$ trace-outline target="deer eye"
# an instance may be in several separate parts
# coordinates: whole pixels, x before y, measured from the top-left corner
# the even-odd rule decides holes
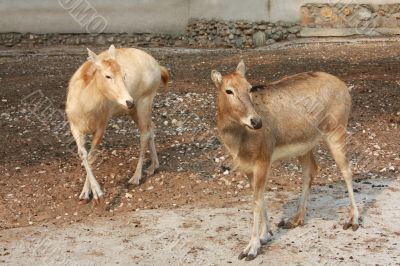
[[[104,76],[108,79],[111,79],[111,76],[108,75]]]
[[[233,91],[228,89],[229,90],[224,91],[228,94],[233,94]]]

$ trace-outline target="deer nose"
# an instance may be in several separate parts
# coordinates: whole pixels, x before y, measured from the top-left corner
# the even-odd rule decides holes
[[[126,103],[126,104],[128,108],[128,109],[132,109],[134,106],[134,105],[133,101],[131,101],[127,100]]]
[[[250,119],[251,124],[254,129],[260,129],[262,126],[262,121],[260,117],[254,117]]]

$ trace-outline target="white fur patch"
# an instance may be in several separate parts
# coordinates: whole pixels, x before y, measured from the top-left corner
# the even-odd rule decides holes
[[[277,160],[294,157],[300,156],[305,154],[311,150],[312,150],[312,148],[316,146],[320,140],[319,138],[310,142],[302,143],[291,144],[277,147],[274,150],[272,156],[272,160],[273,162]]]

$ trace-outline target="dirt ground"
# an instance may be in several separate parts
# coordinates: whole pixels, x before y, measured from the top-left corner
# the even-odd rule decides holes
[[[46,228],[59,232],[66,228],[71,231],[86,224],[100,226],[111,220],[116,222],[118,228],[125,220],[128,227],[134,219],[147,221],[146,234],[152,227],[151,217],[168,217],[170,212],[183,217],[191,209],[192,220],[197,220],[195,213],[235,212],[236,208],[247,208],[249,204],[247,198],[251,190],[246,178],[239,174],[231,171],[231,161],[218,140],[215,127],[215,91],[210,80],[210,71],[215,68],[225,73],[233,70],[242,57],[248,68],[248,80],[254,84],[264,84],[288,75],[306,71],[324,71],[337,75],[352,87],[353,110],[349,126],[349,155],[355,175],[354,179],[360,184],[367,179],[373,184],[381,182],[398,182],[400,166],[400,43],[398,39],[378,40],[335,40],[320,39],[278,44],[258,50],[208,50],[157,48],[146,48],[153,56],[170,69],[171,81],[167,89],[161,89],[155,100],[153,116],[157,128],[156,141],[161,167],[155,175],[147,178],[138,188],[126,183],[135,169],[138,153],[138,131],[127,117],[116,117],[110,123],[93,171],[106,193],[103,205],[77,205],[77,198],[82,188],[85,174],[75,153],[75,148],[63,115],[67,84],[71,75],[86,58],[85,47],[40,47],[33,49],[0,49],[0,213],[0,242],[10,234]],[[276,163],[267,185],[270,196],[285,193],[296,196],[301,183],[301,170],[295,160]],[[332,184],[344,185],[341,177],[323,144],[315,150],[321,170],[320,177],[315,181],[316,185],[327,185],[318,189],[327,189]],[[235,216],[237,229],[228,231],[240,235],[231,239],[229,254],[240,250],[236,245],[244,245],[248,235],[249,212],[245,212],[241,220]],[[373,222],[385,228],[386,218]],[[0,260],[11,261],[0,249]],[[151,256],[150,250],[144,250],[139,256]],[[320,214],[322,220],[329,219],[329,213]],[[337,216],[330,224],[340,226]],[[99,52],[107,47],[90,47]],[[357,185],[356,192],[365,193]],[[316,229],[310,225],[307,232]],[[27,229],[9,229],[29,226]],[[297,238],[303,232],[297,229]],[[229,218],[220,218],[223,223]],[[274,222],[279,218],[273,215]],[[394,235],[400,237],[397,230]],[[398,184],[393,189],[398,190]]]
[[[273,227],[274,234],[270,242],[263,246],[257,259],[251,262],[238,261],[236,257],[247,243],[249,236],[251,217],[249,197],[241,197],[245,202],[239,206],[226,208],[196,208],[184,207],[171,210],[151,210],[122,214],[115,218],[105,217],[60,227],[55,225],[26,227],[7,230],[1,233],[0,243],[6,248],[0,254],[7,252],[11,255],[1,257],[6,265],[128,265],[136,264],[145,265],[310,265],[400,265],[400,226],[399,218],[400,208],[392,202],[400,202],[400,181],[374,179],[361,182],[355,186],[363,192],[357,193],[356,198],[364,220],[362,228],[355,232],[349,230],[344,232],[337,221],[345,222],[348,202],[345,196],[345,187],[340,183],[336,183],[331,186],[315,187],[310,200],[309,209],[309,217],[303,227],[290,230],[284,230]],[[271,221],[275,224],[279,222],[280,217],[293,214],[297,206],[297,198],[291,191],[267,192]],[[372,187],[371,183],[378,184],[382,187]]]

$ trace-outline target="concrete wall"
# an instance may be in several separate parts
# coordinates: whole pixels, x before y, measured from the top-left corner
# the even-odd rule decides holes
[[[336,0],[12,0],[0,0],[0,32],[62,33],[103,32],[149,32],[178,33],[183,32],[190,18],[216,18],[228,20],[246,20],[255,21],[264,20],[274,22],[280,20],[291,22],[296,22],[300,20],[300,6],[306,3],[331,3],[340,2]],[[398,3],[400,0],[339,0],[343,3],[354,3],[383,4]],[[79,8],[73,8],[76,4]],[[81,11],[87,9],[86,13]]]

